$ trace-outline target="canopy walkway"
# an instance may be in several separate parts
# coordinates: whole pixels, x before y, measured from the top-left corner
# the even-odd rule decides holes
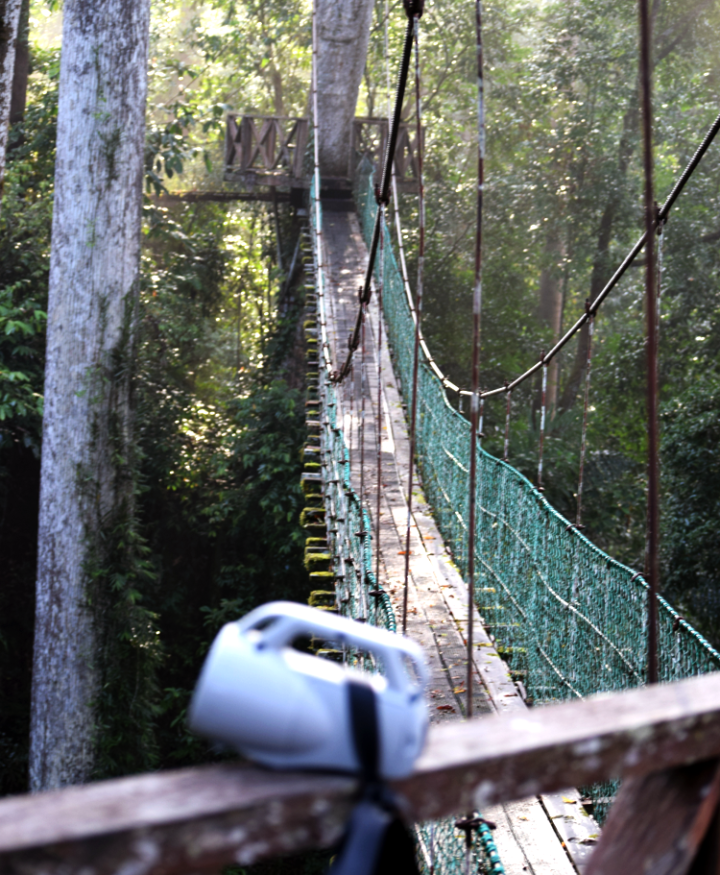
[[[392,237],[384,224],[374,279],[383,299],[381,316],[376,293],[363,315],[362,355],[343,382],[336,379],[357,314],[357,293],[368,265],[360,234],[371,247],[377,208],[370,167],[366,165],[355,190],[358,216],[344,212],[323,212],[315,183],[311,190],[311,208],[315,326],[311,331],[317,366],[317,452],[322,468],[322,492],[338,609],[349,616],[395,628],[395,616],[407,610],[407,633],[426,647],[433,677],[430,707],[436,722],[464,714],[467,675],[465,594],[467,567],[469,462],[468,421],[450,406],[441,375],[423,343],[417,385],[418,411],[416,446],[424,493],[418,485],[412,514],[407,605],[403,605],[409,450],[401,387],[413,386],[414,300],[396,261]],[[479,448],[478,455],[476,538],[479,559],[473,592],[477,616],[473,655],[474,711],[525,709],[527,699],[537,705],[643,685],[647,661],[648,586],[642,576],[603,553],[556,511],[520,472]],[[583,811],[576,790],[532,800],[482,814],[496,824],[498,856],[488,833],[480,833],[474,851],[486,871],[580,871],[600,829]],[[659,679],[669,681],[720,669],[720,654],[659,596]],[[418,838],[427,871],[454,872],[466,860],[461,832],[452,821],[419,828]],[[603,820],[616,785],[597,784],[587,788],[596,814]]]

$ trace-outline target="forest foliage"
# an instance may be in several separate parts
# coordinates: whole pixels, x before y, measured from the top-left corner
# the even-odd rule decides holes
[[[296,328],[299,299],[283,285],[299,228],[294,212],[281,204],[277,218],[265,204],[163,202],[163,191],[223,189],[221,153],[226,111],[302,116],[307,108],[310,57],[309,0],[204,1],[153,0],[140,319],[135,377],[138,486],[134,514],[113,536],[119,545],[133,541],[132,559],[98,571],[111,581],[115,637],[124,655],[107,674],[100,706],[101,775],[197,762],[209,752],[184,731],[184,712],[202,655],[218,626],[268,598],[306,598],[299,510],[304,411]],[[635,5],[611,0],[554,1],[500,0],[485,5],[488,143],[484,252],[482,383],[493,388],[533,364],[553,338],[540,310],[539,285],[543,274],[561,291],[563,327],[571,324],[642,231],[642,191],[637,94],[637,27]],[[33,56],[26,117],[12,132],[0,228],[0,550],[5,560],[0,605],[0,794],[24,789],[44,352],[59,57],[48,23],[60,14],[36,0],[31,21]],[[720,557],[714,532],[719,494],[720,320],[720,151],[714,146],[672,214],[662,239],[661,343],[663,519],[663,587],[672,602],[716,642],[720,640]],[[460,385],[468,385],[475,211],[475,59],[472,3],[428,0],[421,31],[428,215],[425,335],[438,363]],[[645,466],[643,270],[632,270],[600,311],[593,357],[585,497],[587,535],[615,557],[642,569],[645,525]],[[718,111],[720,10],[705,0],[654,0],[656,188],[662,200]],[[545,450],[545,495],[565,514],[574,518],[582,402],[582,354],[571,344],[563,355]],[[386,54],[385,5],[378,0],[358,115],[386,114],[405,20],[399,0],[389,3]],[[539,386],[526,383],[513,399],[509,459],[534,481],[539,433]],[[486,408],[486,449],[501,454],[505,407],[501,401]],[[413,273],[417,233],[417,199],[405,194],[401,207]],[[408,99],[403,116],[413,120],[413,102]]]

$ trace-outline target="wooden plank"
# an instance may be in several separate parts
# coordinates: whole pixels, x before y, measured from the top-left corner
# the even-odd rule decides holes
[[[349,811],[355,786],[351,779],[307,774],[272,773],[251,767],[228,764],[120,779],[50,793],[0,800],[0,873],[56,872],[96,875],[120,869],[139,874],[197,871],[234,862],[239,864],[336,842]],[[521,716],[495,715],[433,726],[414,776],[393,786],[406,798],[408,815],[417,820],[428,820],[556,789],[626,775],[640,775],[720,755],[720,675],[709,676],[539,709]]]
[[[553,826],[578,872],[585,873],[592,854],[601,836],[601,829],[592,816],[588,814],[582,805],[580,793],[575,788],[567,788],[557,793],[540,795],[540,800]]]
[[[467,586],[449,556],[431,513],[418,476],[415,490],[411,544],[410,604],[424,615],[409,613],[408,633],[427,648],[431,669],[435,669],[438,653],[451,690],[464,690],[466,679]],[[544,849],[535,840],[530,841],[530,830],[519,830],[508,839],[497,835],[506,850],[513,841],[524,843],[518,846],[519,856],[530,871],[546,868],[546,862],[561,845],[575,869],[581,873],[600,833],[600,826],[581,806],[577,790],[566,790],[559,794],[548,794],[539,799],[524,801],[532,809],[533,821],[548,817],[555,834],[539,827],[539,832],[548,837],[551,847]],[[381,552],[385,558],[383,534],[387,526],[404,541],[407,512],[406,504],[409,445],[403,404],[385,343],[383,349],[383,383],[387,428],[383,444],[391,455],[391,465],[384,463],[383,485],[390,518],[381,519]],[[486,705],[501,713],[528,710],[524,700],[483,626],[482,619],[474,606],[475,650],[474,714],[488,710]],[[464,694],[446,697],[443,683],[432,680],[431,707],[446,706],[445,699],[459,699],[455,712],[442,711],[448,719],[457,719],[458,713],[464,713]],[[512,821],[504,815],[497,819],[499,833]],[[371,327],[377,323],[377,302],[371,302]],[[389,574],[388,581],[391,594],[395,578],[402,582],[402,575]],[[373,340],[368,346],[374,354],[374,331],[370,331]],[[518,859],[518,853],[509,851],[509,859]],[[369,399],[372,403],[377,396],[374,390]],[[396,609],[401,606],[398,595]]]
[[[716,811],[720,794],[720,768],[716,759],[688,766],[673,768],[624,782],[609,815],[601,840],[587,867],[587,875],[637,875],[642,872],[657,875],[686,875],[690,868]]]
[[[434,729],[413,776],[397,786],[409,798],[418,819],[432,819],[453,810],[465,810],[475,806],[481,810],[494,803],[559,790],[569,785],[581,786],[626,775],[641,775],[669,767],[697,762],[720,754],[720,672],[674,683],[588,698],[506,716],[494,715],[463,723],[449,723]]]
[[[349,778],[279,774],[237,764],[226,764],[121,779],[35,795],[0,800],[0,873],[103,875],[122,871],[128,875],[143,875],[218,870],[226,864],[246,865],[260,859],[318,846],[329,846],[338,840],[350,811],[354,782]]]

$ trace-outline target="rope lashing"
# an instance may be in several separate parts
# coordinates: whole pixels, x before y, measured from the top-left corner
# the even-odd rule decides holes
[[[419,52],[419,17],[414,17],[415,96],[417,147],[419,233],[419,241],[415,306],[413,359],[409,432],[409,444],[407,514],[403,591],[402,629],[405,633],[407,626],[408,592],[413,491],[415,456],[418,389],[418,369],[420,353],[421,328],[423,301],[425,235],[425,207],[423,169],[421,83]],[[396,217],[398,213],[397,196],[396,198]],[[393,176],[393,182],[396,190],[396,182]]]
[[[592,315],[589,320],[588,342],[585,375],[584,400],[584,407],[581,436],[578,489],[577,494],[576,527],[582,528],[582,498],[586,449],[587,424],[588,416],[591,370],[592,348],[594,329],[594,318]],[[589,310],[589,302],[586,302],[586,306]]]

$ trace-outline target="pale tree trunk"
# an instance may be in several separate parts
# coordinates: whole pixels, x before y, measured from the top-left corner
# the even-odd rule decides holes
[[[7,144],[13,80],[14,76],[17,33],[22,0],[0,0],[0,197],[2,196],[5,168],[5,159]]]
[[[320,167],[322,175],[328,177],[347,177],[350,169],[351,133],[360,84],[365,67],[374,0],[358,0],[355,4],[336,0],[317,0],[318,24],[318,109],[320,136]]]
[[[149,0],[65,0],[57,136],[57,153],[49,293],[39,533],[36,616],[31,715],[30,782],[33,792],[81,782],[91,778],[95,756],[95,703],[99,690],[103,608],[108,600],[109,582],[98,572],[103,562],[105,537],[119,507],[132,501],[127,459],[132,456],[130,370],[138,290],[149,17]]]
[[[552,332],[552,342],[553,346],[559,339],[561,327],[563,304],[563,287],[560,263],[562,256],[562,245],[556,233],[548,234],[545,245],[545,257],[553,262],[541,271],[539,287],[539,317],[542,322],[549,326]],[[556,355],[548,365],[546,405],[551,417],[555,416],[558,391],[558,359]]]

